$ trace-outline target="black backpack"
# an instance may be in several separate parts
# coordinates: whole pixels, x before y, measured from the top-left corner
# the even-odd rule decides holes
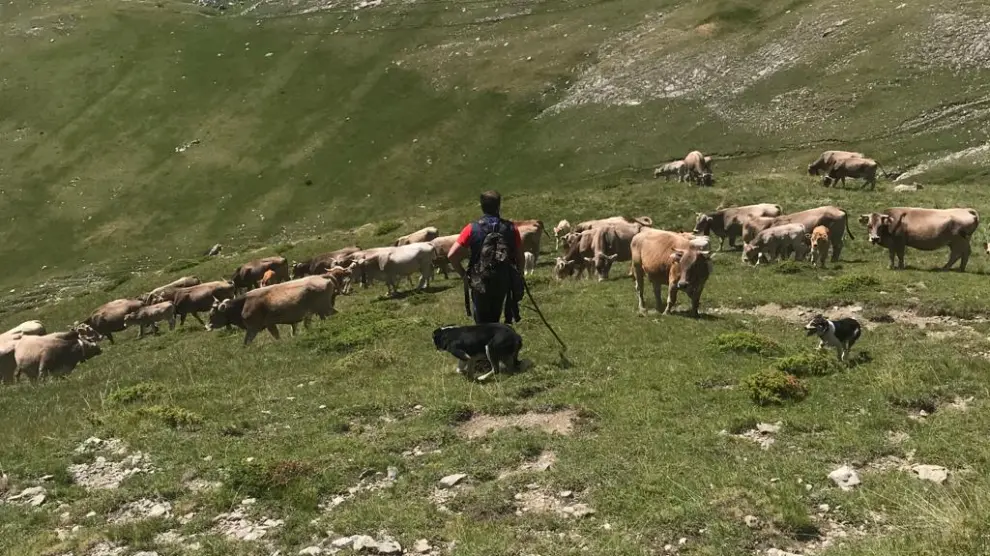
[[[478,223],[478,230],[483,236],[479,254],[472,264],[469,272],[471,289],[480,294],[485,294],[494,282],[502,281],[508,288],[512,273],[515,264],[512,228],[509,222],[500,219],[494,227],[483,219]]]

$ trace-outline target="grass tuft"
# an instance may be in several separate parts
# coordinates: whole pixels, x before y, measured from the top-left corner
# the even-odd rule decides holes
[[[107,396],[107,401],[113,404],[124,405],[141,401],[147,401],[157,397],[165,390],[161,385],[153,383],[140,383],[130,386],[116,389]]]
[[[850,274],[837,277],[829,286],[829,291],[834,294],[856,294],[878,290],[881,284],[880,280],[873,276],[868,275]]]
[[[752,374],[742,381],[743,386],[748,390],[753,401],[760,405],[780,404],[786,401],[802,401],[808,394],[808,388],[796,377],[775,369],[769,369]]]
[[[773,363],[772,368],[778,371],[799,377],[816,376],[823,376],[835,373],[840,370],[841,366],[831,352],[814,351],[780,358]]]
[[[186,409],[177,406],[169,405],[152,405],[154,406],[143,407],[138,410],[138,415],[149,417],[153,417],[159,420],[171,428],[192,428],[197,426],[202,423],[203,419],[201,415]]]

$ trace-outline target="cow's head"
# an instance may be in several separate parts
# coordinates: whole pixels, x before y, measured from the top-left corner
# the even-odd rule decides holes
[[[553,228],[554,236],[559,238],[563,237],[570,232],[571,227],[570,223],[566,220],[562,220]]]
[[[755,264],[759,262],[761,254],[760,249],[751,243],[747,243],[743,245],[742,259],[744,263]]]
[[[861,215],[860,222],[866,224],[870,243],[876,245],[881,244],[889,237],[895,234],[900,226],[903,215],[895,220],[891,215],[884,214],[873,213],[866,215]]]
[[[599,281],[605,280],[613,262],[618,258],[618,254],[606,255],[603,253],[596,253],[592,258],[585,257],[585,261],[589,266],[593,267],[598,275]]]
[[[563,237],[563,242],[562,246],[566,249],[571,248],[579,243],[581,237],[581,233],[575,232],[568,232]]]
[[[697,235],[704,235],[706,236],[710,234],[713,222],[713,216],[705,213],[696,213],[696,224],[693,233]]]
[[[206,330],[213,330],[229,326],[230,323],[227,314],[231,301],[230,299],[220,300],[214,296],[213,304],[208,314],[206,326]]]
[[[713,269],[710,257],[710,251],[690,248],[685,250],[675,249],[671,256],[673,274],[671,278],[676,278],[676,288],[683,290],[690,290],[703,286]]]
[[[812,163],[814,164],[809,164],[807,168],[808,174],[812,176],[815,176],[819,175],[819,168],[817,163]]]
[[[84,361],[100,355],[102,351],[98,343],[81,337],[77,340],[81,349],[82,359]]]
[[[705,186],[713,186],[714,180],[712,173],[708,172],[701,175],[701,184]]]
[[[78,337],[91,343],[95,343],[102,340],[102,336],[87,323],[74,323],[70,331],[77,333]]]
[[[301,263],[294,263],[292,267],[292,278],[297,279],[303,277],[307,275],[309,266],[305,263],[299,262]]]

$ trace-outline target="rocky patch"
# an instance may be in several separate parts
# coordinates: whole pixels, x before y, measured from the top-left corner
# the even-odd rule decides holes
[[[458,427],[458,432],[461,436],[471,439],[483,437],[493,432],[508,428],[533,429],[540,430],[549,434],[570,435],[574,429],[574,423],[577,418],[577,411],[568,409],[550,413],[528,413],[516,415],[476,415]]]
[[[32,486],[24,489],[17,493],[11,492],[4,496],[0,496],[0,503],[5,503],[33,507],[39,507],[43,505],[48,498],[47,492],[45,488],[41,486]]]
[[[554,514],[561,517],[570,518],[580,518],[593,515],[596,511],[586,504],[574,501],[574,492],[566,491],[555,494],[547,493],[536,485],[529,485],[528,490],[515,494],[514,499],[517,517],[530,513]]]
[[[339,494],[326,501],[322,502],[319,506],[321,510],[328,512],[357,495],[363,492],[371,492],[390,488],[394,483],[398,477],[398,470],[393,467],[389,467],[386,473],[377,472],[369,475],[361,479],[357,485],[349,488],[346,493]]]
[[[88,489],[116,489],[127,478],[140,473],[154,474],[156,470],[147,455],[138,452],[128,455],[128,448],[120,439],[103,440],[92,436],[74,449],[77,454],[105,453],[116,459],[109,459],[103,455],[97,456],[92,463],[84,463],[69,465],[68,471],[76,483]]]
[[[498,479],[503,480],[513,476],[525,473],[544,472],[551,468],[557,461],[556,455],[550,451],[544,451],[535,460],[523,462],[518,468],[511,470],[507,470],[500,473]]]
[[[239,508],[233,512],[220,514],[213,519],[214,524],[212,530],[230,539],[242,541],[260,541],[273,530],[282,527],[285,521],[279,519],[272,519],[265,517],[255,520],[248,516],[247,507],[253,505],[254,499],[245,499]]]
[[[752,429],[747,430],[740,433],[729,435],[735,438],[744,439],[759,444],[763,450],[767,450],[774,444],[775,440],[774,435],[779,432],[782,426],[781,421],[774,424],[759,423]],[[720,432],[725,436],[729,432],[724,430]]]
[[[166,501],[157,501],[145,498],[133,502],[127,503],[116,511],[108,520],[111,523],[125,523],[157,518],[170,518],[172,515],[172,507],[170,503]]]

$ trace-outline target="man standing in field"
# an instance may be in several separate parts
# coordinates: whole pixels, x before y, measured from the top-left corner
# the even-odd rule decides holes
[[[504,306],[507,325],[520,320],[518,306],[522,293],[521,269],[525,267],[520,233],[513,223],[500,217],[501,195],[495,191],[486,191],[479,196],[483,215],[479,220],[465,226],[448,254],[448,259],[460,276],[465,279],[465,303],[468,310],[473,316],[476,324],[499,322]],[[466,271],[462,268],[461,261],[469,255],[469,266]]]

